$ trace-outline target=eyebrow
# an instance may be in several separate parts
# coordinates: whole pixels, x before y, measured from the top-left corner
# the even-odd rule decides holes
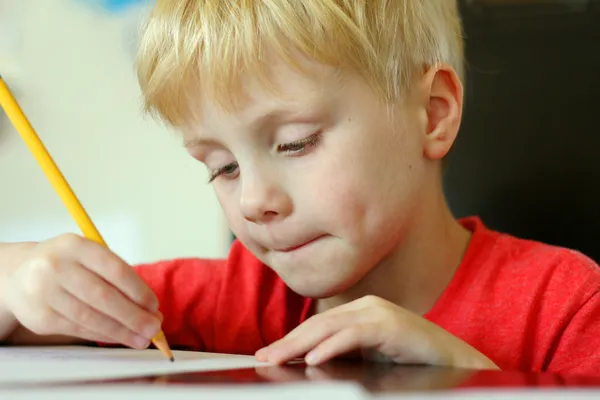
[[[301,109],[304,111],[293,110],[286,108],[276,108],[263,113],[254,118],[251,124],[252,130],[258,130],[266,125],[275,123],[280,124],[286,122],[292,122],[307,123],[314,119],[319,112],[318,110],[322,110],[323,106],[318,107],[305,107]]]
[[[184,146],[185,148],[189,148],[205,146],[214,146],[219,144],[216,140],[208,139],[194,138],[192,139],[184,140]]]

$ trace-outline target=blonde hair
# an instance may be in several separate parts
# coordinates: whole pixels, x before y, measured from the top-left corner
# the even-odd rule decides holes
[[[144,98],[145,110],[157,114],[171,125],[180,126],[186,123],[191,114],[191,100],[198,90],[222,107],[232,106],[240,95],[241,81],[244,77],[257,77],[267,83],[268,54],[273,54],[299,68],[295,55],[297,51],[316,62],[343,68],[351,68],[368,80],[385,101],[391,102],[399,100],[404,92],[410,90],[410,84],[415,75],[438,63],[448,63],[463,77],[463,49],[461,24],[455,0],[156,0],[142,33],[137,62],[139,80]]]

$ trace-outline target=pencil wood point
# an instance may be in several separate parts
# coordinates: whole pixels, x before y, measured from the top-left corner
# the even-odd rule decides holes
[[[161,330],[152,340],[153,343],[156,347],[158,349],[172,362],[174,361],[174,357],[165,337],[163,331]]]

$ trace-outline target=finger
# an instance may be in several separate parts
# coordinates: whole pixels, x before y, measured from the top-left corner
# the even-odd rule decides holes
[[[313,317],[302,324],[284,338],[258,351],[256,354],[257,359],[279,364],[284,363],[296,357],[302,356],[332,335],[356,322],[356,312],[334,313],[327,316],[321,315]]]
[[[328,361],[337,356],[345,354],[358,348],[371,348],[378,345],[375,332],[373,332],[372,325],[356,325],[341,330],[337,332],[321,342],[306,355],[305,361],[308,365],[313,366],[321,364]]]
[[[314,315],[292,330],[284,337],[272,343],[268,346],[259,350],[256,354],[257,357],[265,357],[267,353],[269,353],[281,347],[285,347],[288,343],[292,342],[304,336],[308,330],[309,333],[317,329],[323,329],[328,324],[332,325],[329,319],[332,315],[334,319],[336,314],[328,314],[324,313],[322,314]],[[265,359],[261,361],[267,361]]]
[[[116,344],[120,344],[119,342],[109,337],[103,335],[96,332],[91,331],[73,323],[72,324],[72,332],[67,336],[72,336],[84,339],[85,340],[96,343]],[[65,317],[59,316],[63,319]]]
[[[31,318],[24,318],[21,323],[33,333],[46,336],[52,336],[56,335],[73,337],[82,339],[93,342],[116,343],[113,339],[98,333],[90,331],[74,323],[53,309],[49,307],[43,310],[40,310],[36,313],[25,311],[25,314]]]
[[[72,331],[75,329],[70,325],[75,325],[81,330],[89,331],[106,338],[110,338],[110,342],[116,342],[126,346],[140,349],[147,348],[149,340],[136,334],[112,318],[99,312],[89,305],[83,302],[65,290],[58,290],[49,300],[49,306],[63,318],[70,322],[68,329]],[[65,331],[67,328],[63,328],[63,334],[71,334]]]
[[[367,308],[377,307],[386,305],[391,304],[390,302],[381,298],[371,295],[366,296],[362,297],[344,304],[330,308],[325,311],[318,314],[315,316],[324,315],[329,315],[347,312],[352,311],[363,310]]]
[[[76,265],[70,265],[64,267],[61,284],[68,292],[81,301],[90,305],[96,310],[105,315],[110,317],[137,334],[149,340],[155,336],[160,330],[161,321],[157,315],[154,315],[139,306],[126,297],[118,290],[86,268]]]
[[[292,339],[301,334],[307,326],[313,324],[319,326],[330,318],[349,313],[353,313],[359,317],[361,316],[355,312],[374,306],[377,302],[382,302],[382,300],[373,296],[367,296],[357,300],[332,308],[319,314],[313,316],[302,324],[291,331],[286,335],[286,339]],[[312,327],[307,328],[312,330]]]
[[[67,243],[69,250],[75,252],[75,256],[84,266],[98,275],[115,287],[131,300],[153,313],[157,311],[159,306],[158,301],[155,295],[130,265],[105,247],[98,243],[74,235],[69,237],[69,241],[73,241],[75,243]]]

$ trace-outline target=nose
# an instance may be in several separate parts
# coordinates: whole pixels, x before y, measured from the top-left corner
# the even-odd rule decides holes
[[[242,174],[242,191],[240,201],[240,206],[242,214],[247,221],[259,224],[267,223],[271,221],[286,218],[292,211],[292,203],[291,199],[286,191],[278,182],[274,177],[270,177],[265,174],[255,174]]]

